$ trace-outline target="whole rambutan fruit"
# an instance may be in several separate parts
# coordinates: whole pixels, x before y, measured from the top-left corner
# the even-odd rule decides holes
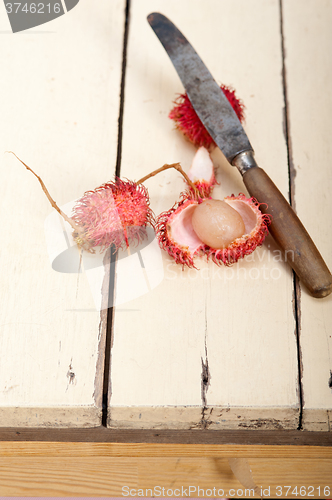
[[[206,149],[210,150],[217,146],[202,123],[192,105],[186,93],[178,96],[178,98],[174,101],[175,105],[168,117],[175,121],[177,127],[192,143],[198,147],[204,146]],[[230,87],[223,85],[219,86],[226,96],[232,106],[240,121],[243,122],[244,118],[244,103],[235,95],[235,90]]]
[[[73,210],[72,219],[81,231],[74,231],[73,236],[79,246],[87,249],[97,247],[104,249],[113,244],[117,249],[124,246],[129,246],[129,241],[141,242],[145,235],[145,227],[149,224],[153,225],[154,221],[153,213],[149,206],[149,198],[147,189],[142,184],[138,185],[134,182],[116,179],[116,181],[106,183],[91,191],[87,191],[78,201]]]
[[[154,214],[149,206],[149,197],[147,189],[140,182],[126,181],[117,178],[115,182],[108,182],[91,191],[87,191],[76,203],[73,209],[72,217],[68,217],[61,209],[50,195],[43,181],[28,165],[18,158],[15,153],[11,152],[38,180],[52,206],[73,229],[73,237],[79,248],[94,253],[96,247],[100,247],[101,252],[113,244],[117,250],[121,247],[129,247],[129,240],[138,243],[147,236],[145,229],[147,225],[155,226]]]

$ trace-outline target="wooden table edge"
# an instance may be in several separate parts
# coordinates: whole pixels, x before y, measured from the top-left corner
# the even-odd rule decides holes
[[[47,428],[29,429],[0,429],[0,456],[24,456],[28,455],[51,456],[83,456],[136,457],[162,456],[211,457],[270,457],[332,459],[332,433],[324,432],[290,431],[181,431],[140,431],[126,430],[116,431],[100,427],[89,429],[51,429]]]

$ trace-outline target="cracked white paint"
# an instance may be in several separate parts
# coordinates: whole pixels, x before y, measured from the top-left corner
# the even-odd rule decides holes
[[[1,280],[0,287],[0,426],[96,426],[101,424],[101,387],[95,394],[95,378],[103,378],[103,370],[97,366],[100,314],[95,305],[85,273],[64,273],[53,271],[48,257],[43,224],[52,209],[36,178],[12,155],[2,155],[0,170],[0,202],[2,245],[0,267]],[[125,1],[117,0],[96,6],[90,2],[80,2],[74,10],[45,26],[15,35],[3,34],[0,50],[2,73],[0,88],[2,96],[0,134],[0,151],[12,150],[39,174],[59,206],[63,205],[113,177],[117,148],[117,133]],[[5,10],[0,8],[0,31],[9,30]]]

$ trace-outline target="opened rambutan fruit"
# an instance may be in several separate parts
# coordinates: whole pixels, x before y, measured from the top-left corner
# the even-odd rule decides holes
[[[199,118],[190,101],[186,93],[180,95],[175,101],[175,105],[168,117],[175,121],[177,127],[192,143],[198,147],[203,146],[209,150],[213,149],[216,145],[214,141],[211,137]],[[222,85],[220,87],[229,101],[238,117],[241,122],[244,120],[244,105],[242,101],[238,99],[233,88]]]
[[[145,227],[149,224],[153,224],[153,214],[149,206],[149,198],[147,190],[142,184],[138,185],[134,182],[116,179],[116,181],[106,183],[92,191],[87,191],[76,204],[73,210],[72,220],[78,225],[81,231],[73,234],[74,238],[81,247],[100,247],[104,249],[113,244],[117,249],[124,246],[129,246],[129,241],[140,242],[145,236]]]
[[[210,195],[216,183],[213,162],[206,148],[200,147],[196,153],[186,180],[191,182],[188,191],[183,193],[179,202],[168,211],[161,214],[157,219],[157,235],[160,245],[176,262],[189,267],[194,267],[194,256],[205,255],[216,263],[230,265],[254,251],[256,247],[262,244],[268,231],[269,216],[261,213],[258,202],[253,198],[247,198],[241,193],[237,198],[233,195],[222,200],[211,199]]]
[[[160,215],[157,221],[157,234],[160,245],[176,262],[189,267],[194,267],[194,257],[200,254],[212,259],[217,264],[231,265],[254,251],[256,247],[262,244],[268,231],[267,226],[270,218],[260,212],[258,202],[253,198],[247,198],[242,194],[236,197],[233,195],[222,200],[195,198],[191,192],[183,193],[182,200],[170,210]]]

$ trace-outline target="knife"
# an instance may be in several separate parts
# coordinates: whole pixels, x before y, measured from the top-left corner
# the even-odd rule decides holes
[[[269,213],[272,217],[270,228],[271,234],[284,252],[288,262],[304,285],[314,297],[321,298],[329,295],[332,291],[332,276],[317,248],[299,219],[289,204],[270,178],[257,164],[254,157],[254,151],[244,130],[231,105],[205,65],[189,42],[171,21],[165,16],[159,13],[151,13],[148,17],[148,21],[170,58],[183,84],[189,98],[198,116],[209,133],[230,163],[238,168],[248,192],[262,204],[260,208],[263,213]]]

